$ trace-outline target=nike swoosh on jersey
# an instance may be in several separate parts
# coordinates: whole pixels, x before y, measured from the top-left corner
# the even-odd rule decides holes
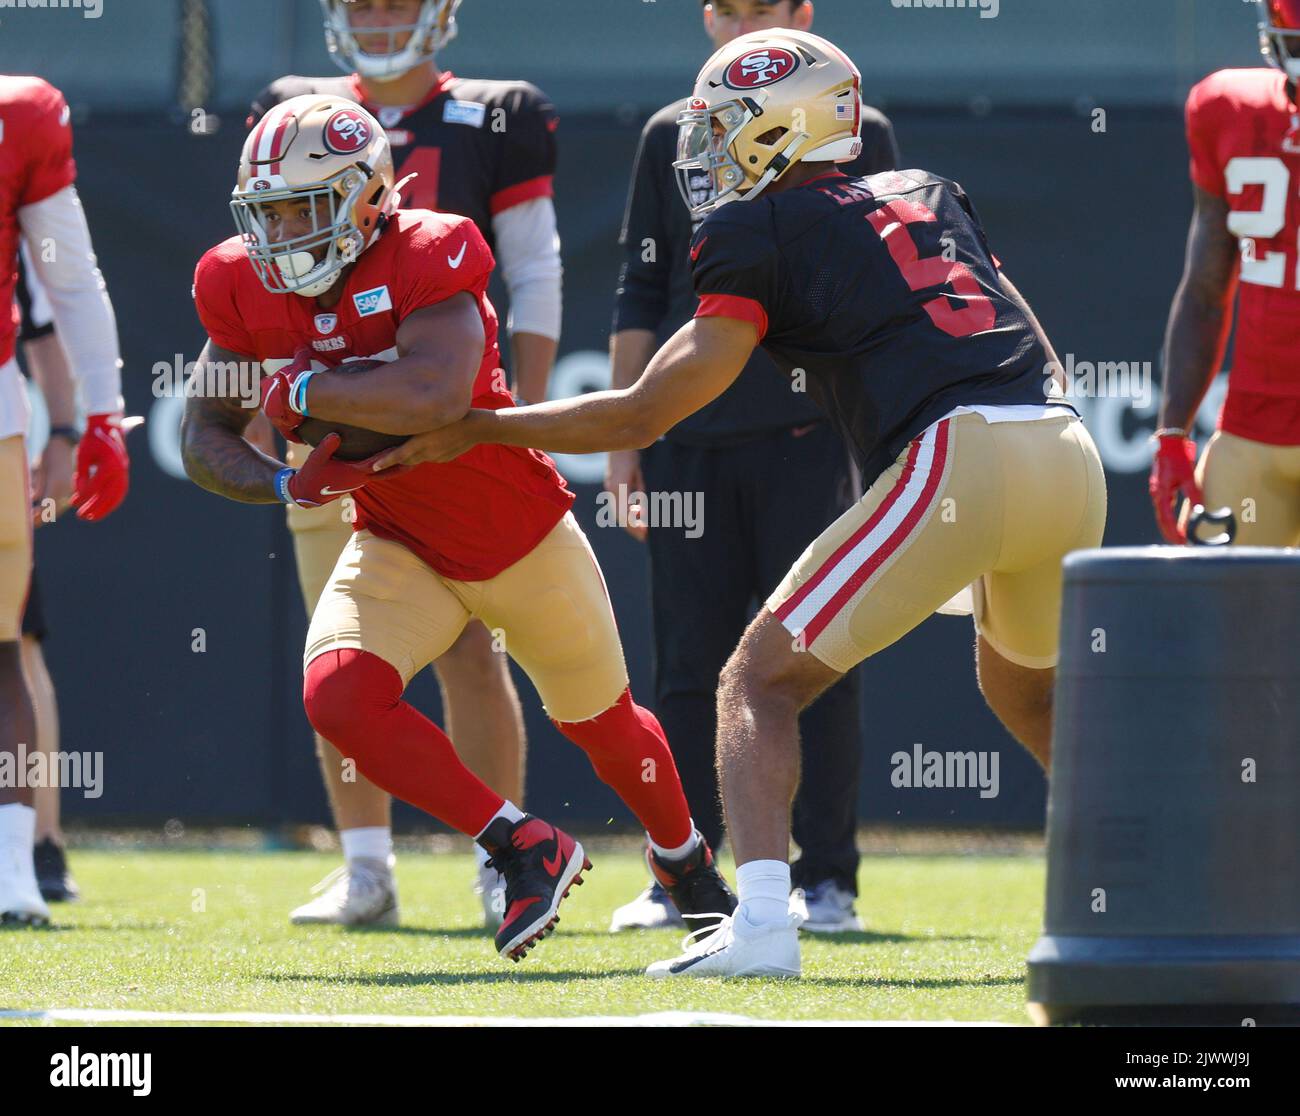
[[[698,259],[700,253],[709,238],[706,236],[700,243],[692,248],[690,252],[691,261],[694,262]]]
[[[327,487],[322,487],[320,491],[321,495],[336,496],[342,496],[359,490],[364,485],[360,485],[352,488],[341,490],[337,490]]]
[[[463,261],[467,248],[468,242],[466,241],[462,246],[459,253],[454,258],[448,255],[448,260],[449,266],[453,269],[458,269]]]

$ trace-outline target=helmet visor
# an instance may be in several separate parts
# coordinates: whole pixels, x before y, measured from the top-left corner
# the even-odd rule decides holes
[[[701,217],[737,197],[745,182],[745,173],[731,154],[732,145],[746,125],[754,119],[754,113],[747,105],[734,100],[710,107],[690,107],[680,113],[677,120],[679,130],[677,159],[674,164],[679,189],[685,202],[695,217]]]

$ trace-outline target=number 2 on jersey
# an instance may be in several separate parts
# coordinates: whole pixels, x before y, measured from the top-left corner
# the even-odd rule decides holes
[[[1286,252],[1266,252],[1259,256],[1255,241],[1272,239],[1282,233],[1286,225],[1287,203],[1291,182],[1291,171],[1279,157],[1237,157],[1230,160],[1225,167],[1225,180],[1228,195],[1241,195],[1249,185],[1262,187],[1262,199],[1257,210],[1230,210],[1227,219],[1227,228],[1242,244],[1240,277],[1243,282],[1273,288],[1282,288],[1286,282]],[[1300,289],[1300,262],[1297,263],[1296,286]]]
[[[911,290],[918,291],[941,286],[950,286],[952,291],[943,293],[924,304],[924,309],[938,328],[953,337],[962,338],[994,328],[997,311],[969,268],[963,263],[945,260],[942,256],[920,257],[917,246],[908,229],[908,225],[937,222],[936,214],[923,204],[903,198],[894,198],[866,217],[882,240]],[[960,309],[954,308],[950,299],[964,304]]]

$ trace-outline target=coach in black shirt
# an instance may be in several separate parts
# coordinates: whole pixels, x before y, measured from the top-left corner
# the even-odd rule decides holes
[[[605,485],[611,493],[668,492],[702,495],[703,532],[668,524],[632,525],[628,530],[649,545],[655,648],[656,708],[673,750],[696,824],[715,849],[724,835],[714,758],[717,679],[759,602],[780,580],[802,549],[857,498],[847,449],[806,393],[796,392],[760,349],[731,388],[647,450],[610,453]],[[689,255],[694,225],[679,192],[673,167],[683,100],[656,112],[642,131],[622,235],[626,258],[618,291],[611,350],[613,387],[628,387],[642,374],[659,345],[693,316],[696,308]],[[804,929],[830,931],[861,929],[853,905],[858,858],[854,840],[861,741],[860,708],[855,675],[849,674],[808,709],[799,721],[803,745],[802,781],[794,806],[794,836],[802,854],[792,867],[792,882],[806,892],[809,919]],[[704,5],[704,24],[716,48],[749,31],[780,27],[808,30],[814,17],[812,0],[715,0]],[[863,107],[863,155],[843,170],[857,176],[897,168],[898,154],[891,126],[882,113]],[[675,922],[675,912],[663,891],[655,885],[615,914],[611,930]]]

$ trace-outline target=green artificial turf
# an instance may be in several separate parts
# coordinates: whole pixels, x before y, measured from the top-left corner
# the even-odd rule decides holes
[[[339,862],[334,855],[300,852],[74,850],[70,860],[86,899],[54,908],[54,927],[0,932],[0,1010],[82,1008],[142,1011],[517,1016],[633,1015],[669,1011],[725,1013],[768,1019],[978,1020],[1024,1023],[1024,962],[1041,922],[1043,861],[1037,856],[868,856],[862,863],[859,906],[866,932],[803,940],[803,980],[650,980],[641,975],[645,964],[679,952],[680,930],[608,935],[609,914],[645,886],[644,863],[634,852],[591,848],[595,869],[563,905],[558,930],[518,965],[498,958],[481,925],[469,854],[403,854],[397,867],[403,926],[395,930],[348,931],[333,927],[292,927],[286,913],[309,897],[310,886]]]

